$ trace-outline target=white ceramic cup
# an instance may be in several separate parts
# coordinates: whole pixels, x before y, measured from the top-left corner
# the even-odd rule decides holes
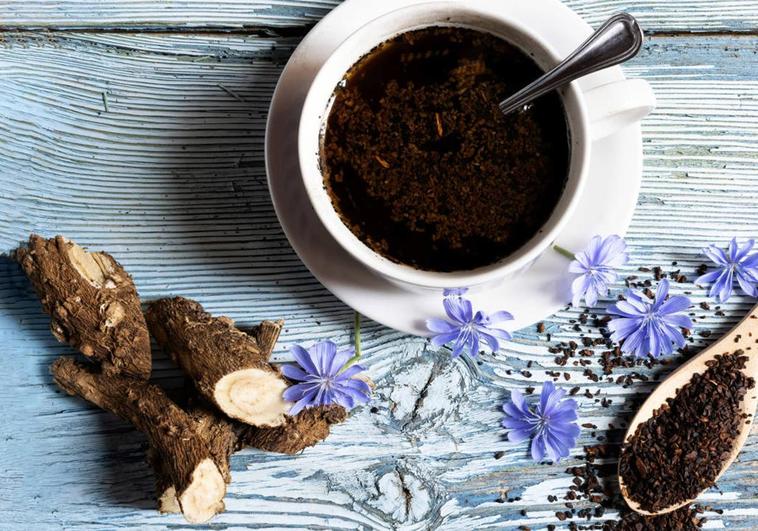
[[[567,117],[571,144],[571,157],[565,189],[551,216],[541,229],[519,249],[495,263],[472,270],[451,272],[424,271],[392,261],[372,250],[353,234],[339,217],[325,188],[319,158],[321,139],[336,87],[355,63],[379,44],[401,33],[430,26],[457,26],[485,31],[505,39],[531,56],[544,71],[556,65],[561,59],[540,35],[504,14],[496,16],[456,2],[428,2],[399,9],[371,21],[357,30],[339,45],[321,67],[308,92],[300,119],[298,134],[298,157],[305,188],[315,212],[330,234],[349,253],[373,272],[404,286],[417,289],[476,288],[497,282],[529,265],[552,244],[577,205],[588,173],[592,142],[644,118],[655,106],[655,98],[649,85],[644,80],[627,80],[606,84],[583,93],[574,82],[560,91]]]

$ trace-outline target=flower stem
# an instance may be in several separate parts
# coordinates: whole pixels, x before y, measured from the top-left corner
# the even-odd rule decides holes
[[[354,355],[348,360],[340,371],[340,373],[344,371],[360,359],[361,355],[361,318],[360,313],[356,312],[354,314]]]
[[[354,356],[356,359],[361,357],[361,314],[357,310],[354,314],[354,334],[355,354]]]
[[[556,244],[553,244],[553,249],[560,254],[571,260],[575,260],[575,254],[560,246]]]

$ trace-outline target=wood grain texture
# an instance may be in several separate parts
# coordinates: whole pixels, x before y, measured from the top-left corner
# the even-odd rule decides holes
[[[166,29],[182,30],[187,29],[244,30],[287,27],[294,31],[315,23],[342,0],[222,0],[214,2],[203,0],[128,0],[6,0],[3,4],[3,15],[0,19],[0,27],[9,28],[48,29],[123,28],[161,30]],[[563,0],[592,24],[596,26],[613,13],[620,11],[628,11],[637,17],[647,32],[718,32],[722,31],[755,32],[758,28],[758,0],[752,0],[622,0]]]
[[[64,233],[85,245],[108,250],[131,272],[144,299],[180,295],[196,298],[211,312],[226,313],[244,325],[281,317],[287,322],[274,359],[287,360],[286,345],[331,338],[345,345],[351,340],[352,313],[315,281],[292,252],[279,227],[266,190],[263,163],[263,131],[268,103],[278,75],[297,39],[271,36],[95,33],[5,33],[0,52],[0,252],[10,251],[31,232]],[[484,356],[482,365],[463,359],[451,362],[448,353],[370,322],[363,325],[365,363],[378,387],[372,406],[360,408],[323,443],[293,458],[250,451],[235,455],[226,512],[212,523],[217,528],[265,527],[331,529],[514,529],[521,525],[544,528],[564,506],[547,502],[547,495],[562,496],[571,480],[562,466],[535,466],[528,461],[526,446],[504,442],[500,406],[510,390],[536,384],[557,368],[548,345],[577,338],[574,310],[560,312],[545,322],[553,341],[524,329],[498,356]],[[704,243],[758,235],[758,128],[758,37],[729,35],[691,38],[656,37],[626,72],[652,81],[660,107],[643,125],[646,155],[642,193],[629,236],[634,260],[625,270],[630,275],[640,266],[677,264],[692,279]],[[0,257],[0,370],[9,377],[0,390],[3,418],[0,439],[0,529],[158,529],[187,527],[178,516],[159,516],[154,510],[152,476],[144,460],[144,439],[125,424],[56,391],[47,370],[48,363],[71,349],[54,341],[28,282],[14,263]],[[758,433],[719,485],[702,499],[726,511],[710,515],[709,527],[758,528]],[[610,409],[580,395],[581,419],[604,429],[632,410],[633,400],[649,392],[651,383],[626,388],[607,382],[590,383],[579,368],[569,366],[567,387],[581,385],[613,401]],[[715,337],[745,314],[753,302],[738,296],[723,306],[724,318],[698,309],[695,346],[706,344],[697,331],[709,329]],[[752,2],[694,2],[685,15],[711,13],[720,25],[735,12],[750,21]],[[178,385],[177,371],[164,359],[157,360],[154,378],[167,386]],[[599,20],[612,2],[573,2]],[[45,5],[49,26],[57,3],[11,4],[18,14]],[[145,2],[121,3],[124,24],[138,26],[143,18],[128,10]],[[330,6],[329,2],[290,5],[317,18]],[[59,19],[77,22],[79,4],[69,2]],[[675,292],[692,291],[695,304],[705,300],[703,289],[676,284]],[[673,10],[677,2],[649,2],[650,12]],[[199,11],[182,20],[206,25],[211,19]],[[496,502],[505,488],[518,502]],[[292,15],[282,2],[275,12],[285,18]],[[594,442],[589,430],[583,430],[581,444]],[[116,3],[98,2],[103,14]],[[531,378],[520,372],[531,361]]]

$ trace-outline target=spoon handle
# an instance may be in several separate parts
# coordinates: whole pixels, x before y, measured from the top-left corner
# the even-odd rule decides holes
[[[569,56],[554,68],[530,84],[499,104],[501,110],[505,115],[542,95],[585,75],[623,62],[635,56],[641,48],[643,40],[643,33],[634,17],[626,13],[619,13],[608,20],[592,35]]]

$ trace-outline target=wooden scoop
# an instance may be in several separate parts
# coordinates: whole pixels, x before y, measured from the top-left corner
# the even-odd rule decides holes
[[[744,370],[745,374],[758,380],[758,307],[756,305],[738,325],[708,348],[694,357],[666,378],[645,401],[631,423],[624,438],[624,444],[633,436],[639,426],[653,416],[654,411],[660,408],[668,398],[673,398],[679,389],[689,382],[694,374],[705,372],[708,368],[705,363],[715,359],[716,355],[733,353],[738,350],[743,350],[748,359]],[[733,442],[733,450],[716,478],[717,481],[739,454],[750,432],[758,400],[758,388],[748,390],[741,404],[742,412],[749,414],[747,421],[741,424],[741,430]],[[695,498],[652,512],[645,511],[628,496],[628,491],[619,472],[618,477],[621,493],[629,507],[638,513],[651,516],[668,513],[693,502]]]

